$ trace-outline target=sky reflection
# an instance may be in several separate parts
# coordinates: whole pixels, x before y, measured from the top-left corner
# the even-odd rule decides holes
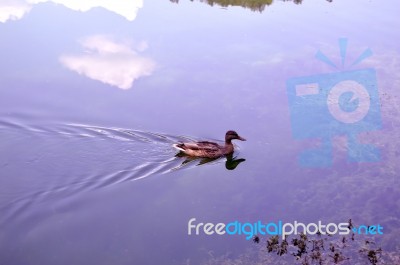
[[[77,55],[62,55],[59,60],[64,66],[71,70],[95,80],[123,89],[129,89],[138,77],[150,75],[153,71],[155,67],[155,62],[148,58],[140,56],[137,51],[144,51],[147,47],[147,42],[141,42],[136,45],[135,49],[125,43],[118,43],[110,37],[102,35],[94,35],[81,40],[81,44],[84,49],[84,53]]]
[[[4,23],[10,20],[18,20],[20,19],[31,10],[34,5],[40,3],[51,2],[56,4],[60,4],[70,9],[77,11],[86,12],[93,8],[100,7],[106,9],[119,15],[132,22],[136,17],[138,11],[143,5],[143,0],[118,1],[100,0],[87,0],[83,1],[75,0],[6,0],[0,2],[0,22]]]

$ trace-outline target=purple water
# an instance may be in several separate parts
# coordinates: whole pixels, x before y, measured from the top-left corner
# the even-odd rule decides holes
[[[394,0],[380,1],[304,1],[300,3],[275,1],[261,12],[239,7],[223,7],[195,1],[179,1],[179,5],[168,1],[132,1],[87,9],[91,7],[59,0],[35,4],[31,1],[5,1],[0,7],[0,264],[212,264],[210,260],[230,253],[227,258],[234,258],[255,247],[242,236],[187,236],[188,219],[195,217],[199,222],[263,221],[342,222],[351,218],[358,224],[380,224],[384,226],[384,234],[373,238],[388,253],[398,253],[400,215],[399,150],[399,110],[400,64],[398,2]],[[376,69],[382,129],[360,133],[360,142],[376,145],[381,153],[380,162],[347,162],[347,139],[344,134],[333,137],[332,165],[321,168],[306,168],[299,165],[298,156],[303,150],[318,145],[319,139],[296,140],[293,135],[286,83],[287,79],[365,68]],[[235,157],[247,159],[232,170],[227,170],[225,157],[198,167],[199,159],[183,164],[184,159],[175,156],[172,143],[194,139],[222,140],[228,129],[234,129],[248,141],[238,142]],[[349,39],[343,69],[338,41],[341,37]],[[314,57],[319,50],[338,65],[338,70]],[[368,48],[374,53],[354,67],[349,66]]]

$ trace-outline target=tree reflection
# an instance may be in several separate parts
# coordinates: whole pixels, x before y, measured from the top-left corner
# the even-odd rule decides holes
[[[264,11],[265,7],[270,5],[275,1],[273,0],[196,0],[198,1],[206,3],[212,6],[217,5],[222,7],[235,6],[239,6],[250,9],[253,11],[257,11],[260,12]],[[280,0],[278,1],[288,2],[292,2],[296,4],[300,4],[304,1],[302,0]],[[179,3],[179,0],[169,0],[174,3]],[[325,0],[328,2],[332,2],[334,0]],[[195,0],[191,0],[192,2]]]

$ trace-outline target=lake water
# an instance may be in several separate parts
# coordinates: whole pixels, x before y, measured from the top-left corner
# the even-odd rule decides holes
[[[56,0],[42,1],[0,1],[0,265],[35,264],[222,264],[222,259],[239,262],[240,255],[249,255],[248,264],[259,259],[255,246],[242,235],[188,235],[188,222],[192,217],[198,222],[228,223],[237,220],[241,222],[309,222],[341,223],[351,218],[358,225],[381,224],[385,232],[372,238],[392,258],[385,257],[386,264],[395,264],[400,250],[400,174],[399,157],[400,33],[399,4],[397,0],[376,1],[328,1],[306,0],[301,3],[275,0],[261,10],[234,6],[226,7],[199,1],[168,1],[80,2]],[[224,157],[207,163],[175,156],[174,143],[195,140],[223,141],[226,130],[236,130],[247,142],[237,142],[233,162]],[[361,97],[344,99],[324,90],[324,84],[354,79],[366,87],[349,91]],[[340,109],[327,109],[330,100],[349,107],[341,113],[351,120],[339,120]],[[297,85],[314,93],[300,97]],[[301,153],[322,146],[319,153]],[[366,91],[369,100],[362,98]]]

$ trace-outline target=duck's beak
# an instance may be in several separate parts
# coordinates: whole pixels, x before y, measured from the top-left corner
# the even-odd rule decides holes
[[[238,139],[242,141],[246,141],[246,139],[240,136],[239,137]]]

